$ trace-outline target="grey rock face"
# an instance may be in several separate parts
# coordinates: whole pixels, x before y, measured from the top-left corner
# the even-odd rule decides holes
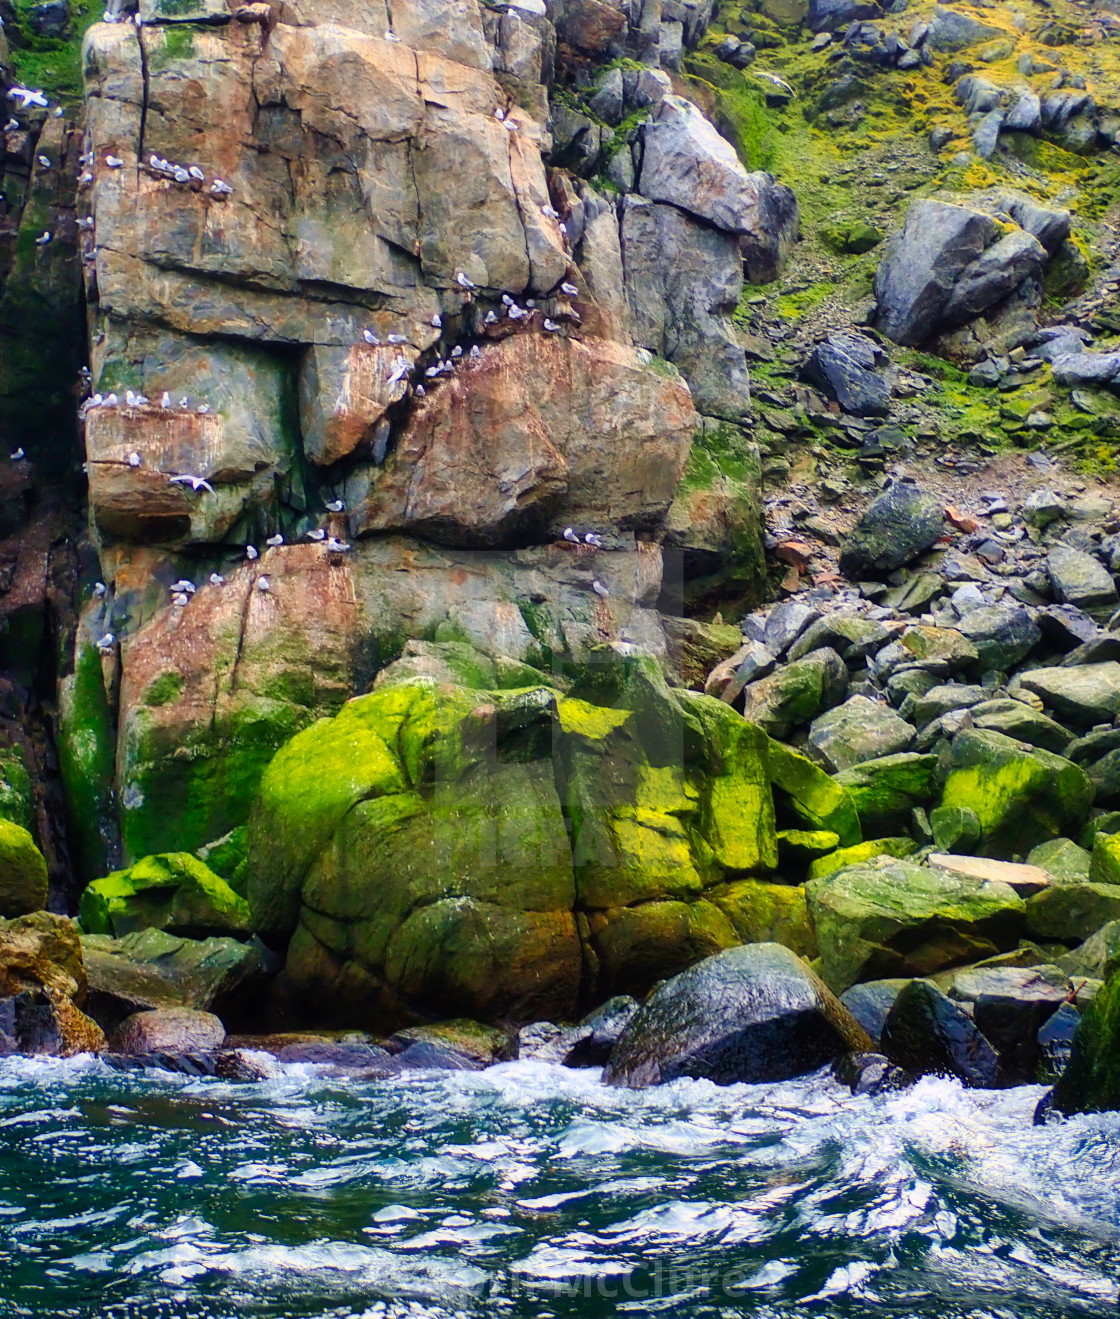
[[[800,237],[800,211],[793,189],[776,181],[771,174],[759,171],[749,175],[758,190],[757,223],[754,229],[740,237],[740,249],[748,278],[752,284],[768,283],[777,277],[794,245]]]
[[[838,31],[846,28],[853,22],[871,19],[881,16],[882,11],[880,5],[869,0],[810,0],[806,22],[811,31],[817,32],[828,31]]]
[[[867,1036],[839,1001],[794,953],[778,944],[760,943],[731,949],[704,960],[661,985],[634,1015],[612,1053],[604,1076],[608,1083],[640,1088],[682,1077],[706,1078],[722,1084],[786,1079],[813,1070],[852,1049],[871,1049]]]
[[[892,242],[875,275],[875,292],[878,303],[877,326],[889,337],[900,344],[915,345],[929,337],[939,321],[958,278],[995,238],[997,230],[993,219],[963,207],[922,199],[911,206],[902,234]]]
[[[738,421],[749,407],[749,378],[745,355],[736,338],[729,317],[737,305],[742,287],[742,265],[736,236],[703,223],[674,206],[654,203],[632,194],[622,201],[621,248],[634,340],[676,364],[689,382],[697,409],[704,414]]]
[[[1071,220],[1070,212],[1063,209],[1045,207],[1026,197],[1010,196],[1000,199],[1008,213],[1023,230],[1037,238],[1049,254],[1054,254],[1070,234]],[[1010,120],[1025,98],[1024,96],[1009,115],[1005,127],[1016,127]],[[1035,103],[1037,109],[1037,98],[1032,98]]]
[[[933,545],[943,530],[943,510],[938,502],[923,493],[917,485],[909,482],[897,482],[872,502],[843,543],[840,562],[841,571],[857,577],[889,571],[902,566]]]
[[[944,325],[960,325],[988,310],[1009,296],[1027,279],[1040,278],[1047,259],[1047,252],[1038,239],[1021,229],[1006,235],[988,248],[962,271],[942,312],[941,319]]]
[[[1004,35],[1002,30],[983,23],[967,14],[939,5],[929,23],[928,44],[938,51],[957,51],[983,41],[992,40]]]

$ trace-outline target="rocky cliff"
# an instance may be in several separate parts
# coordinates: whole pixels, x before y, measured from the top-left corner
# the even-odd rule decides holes
[[[4,12],[7,105],[0,301],[0,419],[12,458],[0,470],[4,816],[11,869],[5,913],[78,908],[91,937],[263,935],[274,1007],[397,1023],[437,1013],[563,1017],[740,942],[774,938],[819,961],[830,987],[1009,955],[1031,933],[1071,947],[1090,933],[1085,918],[1028,918],[1017,891],[986,874],[928,880],[927,849],[1008,861],[1056,839],[1092,841],[1116,790],[1109,727],[1120,711],[1113,641],[1115,406],[1115,22],[1105,9],[786,0],[714,6],[704,0],[396,0],[391,4],[147,0],[96,12],[51,2]],[[891,863],[901,932],[850,945]],[[942,933],[921,956],[909,943],[927,920]]]

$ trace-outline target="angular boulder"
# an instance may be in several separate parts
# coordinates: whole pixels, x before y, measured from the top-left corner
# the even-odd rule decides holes
[[[642,1088],[683,1077],[704,1078],[723,1084],[782,1080],[812,1071],[848,1051],[872,1051],[867,1035],[835,997],[793,952],[774,943],[763,943],[732,949],[699,963],[661,985],[631,1019],[611,1055],[603,1078],[610,1084]]]
[[[1120,714],[1120,663],[1112,660],[1100,663],[1065,667],[1032,669],[1019,676],[1019,685],[1036,695],[1062,719],[1082,728],[1109,721]]]
[[[79,920],[89,933],[122,936],[134,931],[152,928],[195,937],[230,935],[246,939],[251,932],[249,904],[229,884],[190,853],[170,853],[143,858],[127,869],[95,881],[84,890],[79,906]]]
[[[917,484],[909,481],[897,481],[869,505],[853,529],[842,541],[840,563],[841,571],[856,578],[884,573],[904,565],[932,546],[941,535],[944,527],[943,511],[939,502],[923,492]]]
[[[1043,841],[1075,832],[1086,819],[1093,800],[1093,788],[1084,770],[1061,757],[990,731],[964,730],[953,739],[941,803],[942,808],[964,808],[974,813],[980,825],[980,854],[999,857],[1025,853]]]
[[[886,1056],[916,1075],[954,1075],[968,1087],[995,1088],[1002,1083],[999,1055],[964,1008],[950,999],[928,980],[918,979],[906,985],[894,1001],[883,1028],[880,1045]]]
[[[886,705],[858,694],[814,720],[809,731],[809,742],[832,772],[848,770],[862,762],[907,751],[914,737],[915,729]]]
[[[967,208],[923,198],[910,206],[902,234],[891,243],[875,274],[875,293],[878,304],[876,325],[889,338],[903,345],[918,345],[930,336],[939,323],[958,279],[992,242],[998,231],[992,218]],[[954,18],[953,11],[938,11]]]
[[[930,975],[954,965],[979,960],[1014,947],[1023,926],[1025,904],[1010,886],[922,867],[909,861],[882,858],[809,881],[805,888],[809,912],[818,940],[822,979],[837,993],[860,981]]]
[[[903,751],[856,763],[837,774],[836,779],[851,795],[865,833],[878,834],[909,825],[911,809],[926,804],[933,796],[936,756]]]

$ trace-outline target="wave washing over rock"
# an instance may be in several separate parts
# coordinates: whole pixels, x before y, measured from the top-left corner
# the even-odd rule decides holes
[[[115,0],[0,3],[0,86],[7,114],[0,163],[0,606],[0,1201],[12,1313],[365,1313],[724,1311],[1061,1316],[1114,1313],[1120,1022],[1120,246],[1120,24],[1105,6],[860,0]],[[534,1293],[544,1280],[638,1287],[654,1271],[656,1296]],[[714,1287],[665,1268],[723,1269]]]

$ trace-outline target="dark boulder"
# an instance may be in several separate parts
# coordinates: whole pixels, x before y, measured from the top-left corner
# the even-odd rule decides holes
[[[943,509],[937,500],[923,493],[917,484],[907,481],[897,481],[871,503],[852,530],[841,543],[840,571],[858,578],[890,571],[907,563],[931,547],[941,535],[944,527]]]
[[[871,1040],[839,1001],[794,953],[777,943],[760,943],[733,948],[708,958],[660,985],[633,1017],[613,1051],[604,1075],[608,1083],[640,1088],[682,1077],[707,1078],[720,1084],[782,1080],[812,1071],[848,1051],[872,1052]]]
[[[757,223],[738,240],[747,279],[753,284],[769,283],[777,278],[792,248],[800,237],[800,211],[796,196],[791,188],[779,182],[769,173],[758,171],[751,175],[757,194]]]
[[[882,6],[872,0],[810,0],[806,22],[812,32],[830,31],[835,32],[846,28],[854,22],[880,17],[883,11]]]
[[[959,326],[982,314],[1006,299],[1028,279],[1040,279],[1047,260],[1047,252],[1038,239],[1022,230],[1013,230],[991,245],[961,272],[941,313],[941,325]]]
[[[949,987],[949,997],[956,1001],[971,1005],[973,1022],[999,1054],[1005,1078],[1025,1083],[1033,1078],[1038,1059],[1037,1037],[1041,1028],[1068,999],[1071,987],[1067,975],[1054,965],[1027,968],[1001,967],[975,968],[959,973]]]
[[[885,354],[869,340],[858,335],[830,334],[826,340],[815,347],[806,365],[806,373],[810,380],[828,391],[845,411],[863,417],[885,416],[888,412],[890,393],[882,368],[885,364]]]
[[[1001,1083],[999,1057],[995,1049],[980,1031],[964,1007],[950,999],[928,980],[914,980],[900,992],[886,1020],[880,1045],[886,1055],[899,1065],[918,1075],[950,1075],[975,1088],[994,1088]]]
[[[900,992],[909,981],[905,979],[886,979],[855,984],[840,994],[840,1000],[873,1041],[878,1046],[886,1020]]]
[[[1082,1015],[1073,1040],[1069,1064],[1056,1085],[1053,1094],[1053,1109],[1064,1114],[1105,1111],[1120,1109],[1120,973],[1113,975],[1093,999]]]

